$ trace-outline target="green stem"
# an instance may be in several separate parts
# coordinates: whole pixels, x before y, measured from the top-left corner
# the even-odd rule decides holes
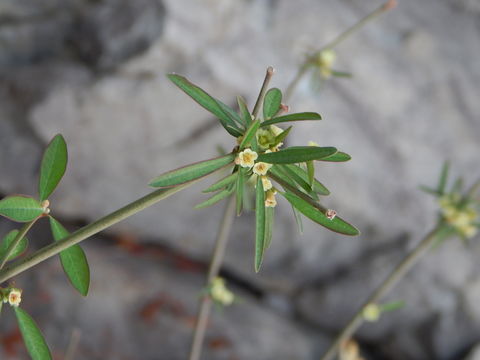
[[[258,97],[253,110],[252,115],[256,118],[260,109],[264,96],[268,88],[269,83],[274,73],[274,69],[271,65],[267,69],[265,77]]]
[[[0,283],[4,282],[24,271],[47,259],[56,255],[62,251],[119,222],[153,205],[159,201],[168,197],[194,184],[197,180],[191,182],[174,187],[175,188],[161,189],[157,190],[137,200],[96,221],[78,230],[60,241],[53,243],[18,261],[0,271]]]
[[[0,262],[0,270],[3,269],[3,268],[11,255],[20,242],[25,236],[31,228],[40,217],[38,217],[33,220],[29,222],[24,224],[17,234],[15,238],[10,245],[7,250]]]
[[[208,272],[206,287],[218,276],[221,265],[223,261],[224,255],[235,212],[235,196],[230,196],[220,225]],[[192,343],[188,360],[196,360],[200,359],[204,339],[208,320],[211,311],[212,301],[208,295],[201,297],[199,309],[197,316],[197,320],[194,331]]]
[[[363,323],[363,311],[366,306],[370,304],[375,304],[379,302],[383,296],[393,288],[397,283],[421,258],[427,251],[435,241],[437,232],[439,228],[438,226],[433,230],[427,234],[423,240],[404,258],[390,274],[386,279],[370,296],[364,304],[355,314],[339,334],[323,356],[322,355],[321,360],[331,360],[335,355],[341,343],[352,336],[355,332]]]

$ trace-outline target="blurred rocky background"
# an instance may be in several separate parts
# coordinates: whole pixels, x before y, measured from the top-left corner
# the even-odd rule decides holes
[[[350,163],[317,165],[317,173],[333,194],[324,201],[363,231],[359,238],[338,236],[305,220],[305,234],[298,235],[288,204],[279,203],[273,242],[260,275],[253,272],[253,217],[250,213],[236,219],[222,273],[242,301],[213,315],[208,331],[204,359],[318,359],[329,342],[379,282],[434,224],[436,204],[417,185],[435,183],[443,160],[451,159],[455,174],[464,174],[467,184],[479,178],[480,4],[479,0],[400,0],[397,8],[370,24],[339,46],[337,68],[355,74],[352,79],[333,79],[317,91],[309,78],[301,82],[290,104],[292,111],[319,111],[325,120],[297,125],[291,135],[291,144],[302,145],[312,140],[322,145],[333,145],[353,155]],[[179,72],[232,106],[237,94],[243,95],[252,107],[268,64],[277,68],[272,84],[283,89],[292,78],[306,51],[320,47],[380,4],[373,0],[0,0],[0,192],[33,194],[36,190],[36,176],[42,151],[51,137],[60,131],[68,142],[70,161],[66,176],[51,202],[53,212],[60,215],[72,230],[110,212],[148,192],[148,180],[164,171],[215,155],[217,144],[229,149],[233,144],[216,120],[166,80],[164,73]],[[127,220],[84,244],[93,273],[90,293],[85,300],[73,291],[63,276],[58,260],[49,260],[16,279],[16,285],[24,289],[24,305],[39,322],[57,359],[63,359],[73,329],[80,331],[77,359],[186,359],[198,299],[223,206],[218,205],[207,211],[191,209],[204,198],[197,185]],[[388,299],[405,301],[406,307],[362,328],[357,337],[366,359],[420,360],[431,359],[480,359],[476,344],[480,339],[480,246],[476,237],[469,246],[451,240],[430,254],[401,283]],[[10,312],[4,310],[0,324],[0,359],[27,359]],[[45,225],[30,235],[34,247],[52,241]],[[14,225],[0,221],[2,235]]]

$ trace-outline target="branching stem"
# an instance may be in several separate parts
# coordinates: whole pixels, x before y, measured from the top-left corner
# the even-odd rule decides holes
[[[274,73],[274,68],[270,65],[267,69],[265,77],[259,94],[255,104],[254,107],[252,114],[255,118],[258,114],[260,108],[266,92],[268,88],[269,83]]]
[[[31,228],[40,217],[38,217],[33,220],[24,224],[17,234],[16,236],[8,248],[6,252],[1,260],[0,265],[0,270],[3,269],[3,268],[14,250],[25,236]]]

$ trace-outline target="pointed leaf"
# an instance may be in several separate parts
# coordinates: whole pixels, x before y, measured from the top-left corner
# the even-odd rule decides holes
[[[231,194],[235,188],[233,186],[232,188],[228,188],[217,193],[208,199],[201,203],[196,205],[194,208],[199,209],[207,207],[213,205],[222,200]]]
[[[284,122],[296,121],[317,120],[322,120],[321,116],[317,113],[313,112],[304,112],[302,113],[297,113],[285,115],[273,118],[269,120],[264,121],[261,126],[265,126]]]
[[[63,269],[69,280],[75,289],[78,290],[81,295],[87,296],[90,283],[90,272],[88,262],[85,254],[82,248],[78,245],[74,245],[59,253]],[[52,217],[49,217],[51,230],[55,241],[59,241],[68,236],[69,236],[69,232],[56,220]]]
[[[276,165],[276,167],[280,168],[284,173],[289,178],[294,181],[294,187],[298,187],[299,186],[303,192],[304,192],[314,199],[317,200],[319,199],[317,194],[312,190],[312,188],[304,177],[298,175],[296,172],[291,170],[291,168],[296,165],[292,165],[290,166],[285,165]]]
[[[18,230],[12,230],[4,237],[0,246],[0,259],[3,259],[5,257],[8,250],[12,243],[14,243],[19,232]],[[28,245],[28,239],[25,237],[23,237],[13,250],[7,260],[11,260],[22,254],[26,249]]]
[[[298,146],[300,147],[292,147],[282,150],[275,152],[260,154],[258,158],[258,161],[275,164],[284,164],[299,163],[312,160],[320,160],[324,158],[332,155],[336,153],[337,149],[333,147]]]
[[[269,248],[272,238],[273,234],[274,220],[275,208],[273,207],[265,207],[265,234],[264,251]]]
[[[307,161],[306,164],[307,167],[308,183],[311,187],[313,187],[314,179],[315,179],[314,177],[315,169],[313,161]]]
[[[442,195],[444,194],[446,190],[446,186],[448,178],[449,170],[449,162],[447,161],[445,161],[442,167],[441,173],[437,189],[438,194]]]
[[[246,128],[251,124],[252,120],[252,118],[245,101],[242,96],[237,96],[237,100],[239,107],[241,117]]]
[[[259,272],[263,259],[265,247],[265,193],[263,188],[263,184],[260,176],[258,176],[256,186],[256,225],[255,248],[255,271]]]
[[[296,195],[288,192],[284,192],[286,193],[281,193],[294,207],[304,215],[309,218],[313,221],[335,232],[350,236],[359,235],[359,231],[353,226],[337,216],[333,219],[328,219],[324,213],[324,212],[320,210]]]
[[[309,181],[308,178],[308,174],[305,170],[298,166],[296,165],[290,164],[285,166],[294,172],[299,176],[305,181]],[[330,194],[330,191],[321,183],[316,179],[314,179],[313,184],[313,191],[321,195],[325,195],[325,196]]]
[[[189,81],[184,77],[174,74],[167,75],[170,80],[188,95],[194,99],[197,103],[216,116],[224,127],[231,135],[236,137],[241,136],[241,132],[236,125],[230,114],[226,113],[223,105],[227,106],[211,96],[205,91]]]
[[[39,183],[39,200],[42,201],[48,198],[58,185],[64,174],[66,169],[68,158],[66,142],[61,134],[57,134],[51,141],[44,152],[41,164]]]
[[[212,192],[219,190],[236,181],[237,175],[238,177],[238,172],[235,172],[221,179],[206,189],[201,192],[205,193]]]
[[[46,342],[42,334],[34,320],[30,316],[27,312],[16,306],[15,311],[17,320],[25,345],[30,356],[34,360],[51,360],[52,358],[50,351]]]
[[[338,162],[345,162],[351,160],[351,156],[343,152],[339,152],[341,151],[338,152],[328,157],[322,159],[319,161]]]
[[[279,111],[281,106],[282,96],[281,91],[277,88],[270,88],[265,95],[263,105],[263,115],[265,120],[266,120],[276,115]]]
[[[296,222],[297,228],[300,234],[303,234],[303,222],[301,216],[301,215],[297,209],[292,205],[291,206],[294,216]]]
[[[3,198],[0,202],[0,215],[8,218],[14,221],[21,222],[28,222],[33,220],[43,214],[44,210],[41,205],[39,201],[30,197],[21,195],[16,195]]]
[[[233,154],[229,154],[224,156],[211,159],[199,162],[182,167],[165,173],[152,180],[149,185],[153,187],[169,187],[186,183],[210,174],[213,172],[230,164],[234,161],[235,155]]]
[[[292,128],[292,126],[290,126],[275,137],[274,142],[271,146],[271,147],[275,147],[276,146],[284,140],[288,135]]]
[[[243,123],[243,119],[239,116],[237,112],[229,106],[225,104],[221,101],[217,99],[215,99],[215,100],[223,111],[229,117],[230,121],[229,123],[233,122],[235,126],[236,129],[239,130],[243,128],[245,128]]]
[[[239,146],[240,150],[244,149],[249,146],[251,142],[255,137],[256,133],[260,125],[260,120],[256,120],[251,123],[251,124],[248,129],[247,129]]]
[[[242,212],[243,206],[244,189],[245,177],[246,177],[244,168],[239,167],[238,174],[236,185],[235,187],[236,189],[236,210],[237,216],[240,216]]]
[[[353,77],[353,74],[348,72],[333,70],[332,69],[331,74],[332,76],[336,77],[340,77],[349,78]]]

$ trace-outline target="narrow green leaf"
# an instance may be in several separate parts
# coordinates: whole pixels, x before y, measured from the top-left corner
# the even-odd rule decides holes
[[[393,301],[395,302],[391,302],[379,305],[381,311],[384,312],[389,312],[397,310],[402,308],[405,306],[405,302],[403,301]]]
[[[235,123],[235,126],[237,130],[244,129],[245,127],[243,123],[243,119],[239,116],[237,112],[229,106],[217,99],[214,100],[219,104],[221,108],[229,118],[229,119]]]
[[[241,117],[246,128],[251,124],[252,120],[251,114],[249,111],[245,101],[242,96],[237,96],[237,100],[239,107]]]
[[[235,172],[221,179],[206,189],[201,192],[205,193],[212,192],[219,190],[236,181],[237,175],[238,177],[238,172]]]
[[[62,266],[66,275],[73,286],[82,296],[87,296],[90,283],[90,272],[88,262],[85,254],[82,248],[78,245],[74,245],[59,253]],[[59,241],[68,236],[69,236],[69,232],[56,220],[51,216],[49,217],[51,230],[55,241]]]
[[[52,358],[50,351],[46,342],[42,334],[34,320],[30,316],[26,311],[16,306],[15,311],[18,324],[26,347],[29,354],[33,360],[51,360]]]
[[[294,216],[296,222],[297,228],[300,234],[303,234],[303,222],[301,216],[301,215],[297,209],[292,205],[291,206]]]
[[[265,236],[264,251],[269,248],[272,238],[273,234],[274,220],[275,208],[273,207],[265,207]]]
[[[0,246],[0,259],[3,259],[5,257],[8,250],[11,245],[15,240],[19,232],[18,230],[12,230],[4,237]],[[28,245],[28,239],[24,236],[13,250],[7,260],[11,260],[22,254],[26,249]]]
[[[284,192],[286,193],[281,193],[294,207],[304,215],[309,218],[313,221],[335,232],[341,233],[341,234],[354,236],[355,235],[359,235],[359,231],[353,226],[337,216],[333,219],[328,219],[324,213],[324,212],[315,207],[311,204],[302,199],[296,195],[288,192]]]
[[[263,115],[265,120],[266,120],[276,115],[279,111],[281,106],[282,96],[281,91],[277,88],[270,88],[265,95],[263,105]]]
[[[332,155],[322,159],[319,161],[336,162],[345,162],[351,160],[351,156],[343,152],[340,152],[340,151]]]
[[[303,191],[316,200],[318,200],[318,195],[313,191],[312,187],[308,184],[307,180],[303,177],[297,174],[296,172],[291,170],[291,168],[296,165],[289,166],[285,165],[277,165],[288,177],[294,181],[296,185],[300,186]]]
[[[441,196],[441,193],[438,192],[438,190],[436,190],[424,185],[420,185],[419,187],[423,192],[436,196]]]
[[[43,155],[40,172],[39,183],[39,200],[42,201],[48,198],[57,186],[65,173],[68,159],[67,146],[62,134],[57,134],[49,143]]]
[[[258,161],[275,164],[284,164],[299,163],[312,160],[320,160],[324,158],[332,155],[336,153],[337,149],[333,147],[326,147],[304,146],[299,146],[297,147],[292,147],[288,148],[275,152],[260,154],[258,158]]]
[[[314,179],[315,169],[313,161],[307,161],[306,164],[307,168],[308,182],[311,187],[313,187]]]
[[[221,191],[215,194],[211,197],[203,202],[198,204],[194,207],[195,209],[199,209],[207,207],[215,204],[228,196],[234,192],[232,191],[236,188],[235,187],[231,187]]]
[[[274,142],[271,146],[272,147],[277,146],[280,142],[284,141],[284,140],[288,135],[292,128],[292,126],[290,126],[275,137]]]
[[[0,215],[8,218],[14,221],[21,222],[28,222],[33,220],[43,214],[44,210],[41,205],[39,201],[30,197],[21,195],[16,195],[3,198],[0,202]]]
[[[174,74],[167,75],[170,80],[200,105],[215,115],[220,121],[222,125],[232,136],[237,137],[241,136],[241,132],[238,128],[227,109],[226,113],[226,105],[211,96],[202,89],[189,81],[185,77]]]
[[[260,125],[260,120],[256,120],[251,123],[251,124],[248,129],[247,129],[239,146],[240,150],[244,149],[249,146],[251,142],[255,137],[256,133]]]
[[[285,166],[294,172],[304,180],[309,182],[308,178],[309,176],[308,174],[305,170],[298,166],[296,165],[290,164]],[[313,191],[321,195],[325,195],[325,196],[330,194],[330,191],[321,183],[316,179],[314,179],[313,184]]]
[[[261,126],[266,126],[279,123],[285,122],[296,121],[317,120],[322,120],[321,116],[317,113],[313,112],[305,112],[301,113],[297,113],[285,115],[273,118],[269,120],[264,121]]]
[[[260,176],[258,176],[256,186],[256,225],[255,248],[255,271],[259,272],[263,259],[265,247],[265,193],[263,188],[263,184]]]
[[[246,176],[244,168],[239,168],[238,172],[239,174],[237,178],[236,187],[235,185],[236,191],[236,208],[237,216],[240,216],[242,212],[243,206],[244,189],[245,179]]]
[[[437,188],[437,191],[439,195],[443,195],[444,194],[446,190],[446,186],[448,178],[449,170],[449,162],[447,161],[445,161],[442,167],[442,168],[439,181]]]
[[[230,164],[234,161],[235,155],[233,154],[229,154],[224,156],[211,159],[199,162],[182,167],[165,173],[152,180],[149,185],[153,187],[169,187],[186,183],[205,176],[213,172]]]
[[[332,76],[337,77],[349,78],[353,77],[353,74],[348,72],[333,70],[331,72]]]

